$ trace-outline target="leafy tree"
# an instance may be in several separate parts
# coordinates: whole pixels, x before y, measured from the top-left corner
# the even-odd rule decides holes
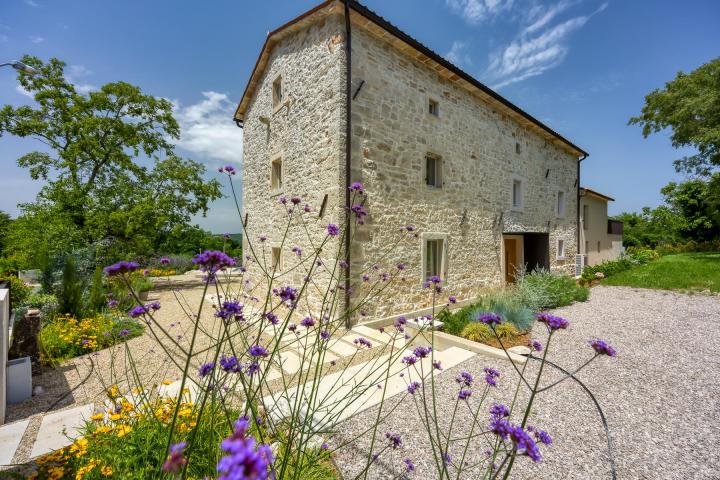
[[[646,101],[640,116],[631,118],[629,124],[641,124],[644,137],[668,128],[672,129],[671,138],[673,147],[693,147],[698,149],[698,154],[676,160],[675,164],[676,170],[703,176],[709,175],[720,166],[720,57],[701,66],[689,74],[679,72],[674,79],[666,84],[664,89],[656,89],[645,97]]]
[[[699,242],[712,240],[720,238],[720,216],[717,209],[713,204],[715,195],[711,192],[712,182],[699,179],[694,179],[679,183],[672,182],[665,186],[661,191],[665,197],[667,203],[679,216],[681,220],[678,226],[678,232],[683,238]],[[714,178],[717,183],[720,174],[714,174]]]
[[[32,76],[19,72],[18,79],[23,88],[33,94],[36,105],[16,107],[6,106],[0,110],[0,132],[35,139],[44,145],[44,151],[33,151],[18,159],[18,165],[27,168],[32,178],[46,182],[34,203],[22,205],[23,233],[30,233],[26,227],[52,219],[54,234],[66,234],[73,241],[79,239],[85,244],[110,238],[127,251],[143,253],[156,247],[163,234],[182,224],[188,224],[192,215],[206,212],[210,201],[222,197],[219,182],[203,180],[205,169],[200,163],[175,155],[173,141],[179,138],[180,131],[169,101],[142,93],[139,88],[124,82],[112,82],[86,95],[80,94],[64,75],[64,63],[56,59],[44,63],[36,57],[24,56],[22,61],[38,70],[39,74]]]
[[[77,272],[76,265],[72,257],[68,256],[63,267],[62,280],[58,293],[59,311],[65,314],[69,314],[79,318],[82,312],[82,299],[84,288],[84,282]]]
[[[0,254],[4,253],[5,247],[5,239],[8,231],[12,222],[12,220],[9,214],[3,211],[0,211]]]

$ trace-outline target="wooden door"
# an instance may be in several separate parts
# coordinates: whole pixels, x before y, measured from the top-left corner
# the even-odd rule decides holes
[[[517,256],[517,239],[511,238],[505,238],[504,241],[505,263],[505,279],[507,283],[513,283],[515,280],[515,273],[518,261]]]

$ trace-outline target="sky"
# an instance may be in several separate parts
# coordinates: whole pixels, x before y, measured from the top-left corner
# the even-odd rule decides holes
[[[628,126],[628,119],[641,111],[645,95],[673,78],[678,71],[690,71],[720,55],[720,0],[629,0],[363,0],[364,4],[590,153],[582,165],[582,184],[617,199],[609,206],[611,214],[662,204],[661,187],[671,181],[683,180],[674,170],[672,161],[691,152],[673,149],[667,131],[644,139],[638,126]],[[211,2],[156,0],[124,0],[120,2],[89,0],[2,0],[0,7],[0,64],[28,53],[46,60],[54,56],[68,63],[66,73],[82,93],[119,79],[139,86],[147,93],[172,100],[183,133],[177,151],[208,166],[210,179],[220,164],[242,165],[242,131],[230,121],[268,32],[316,5],[320,0],[215,0]],[[19,203],[32,201],[42,184],[29,178],[28,172],[16,166],[17,157],[42,147],[35,140],[0,136],[0,209],[17,216]],[[229,198],[213,202],[206,218],[196,218],[196,223],[216,233],[239,231],[239,219]],[[13,69],[0,68],[0,105],[32,104],[32,99],[19,88]]]

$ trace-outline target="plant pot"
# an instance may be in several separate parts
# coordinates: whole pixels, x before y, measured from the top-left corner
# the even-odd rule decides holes
[[[8,404],[20,403],[32,396],[32,380],[31,361],[30,357],[23,357],[7,361],[6,374],[6,379],[7,391],[6,396]]]
[[[140,292],[139,292],[138,296],[140,300],[144,301],[148,300],[149,291],[142,291]]]

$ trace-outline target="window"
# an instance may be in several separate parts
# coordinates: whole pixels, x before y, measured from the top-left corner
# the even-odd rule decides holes
[[[442,160],[439,156],[431,154],[426,154],[426,184],[431,187],[440,188],[442,187]]]
[[[283,269],[282,255],[280,247],[272,247],[271,252],[271,268],[276,271],[280,273]]]
[[[583,229],[586,230],[588,229],[589,215],[589,205],[584,205],[583,208]]]
[[[273,159],[271,163],[271,191],[278,191],[282,190],[283,186],[283,179],[282,158],[278,157]]]
[[[589,253],[589,242],[587,241],[585,241],[585,248],[584,253],[587,254]]]
[[[426,280],[433,276],[443,277],[445,248],[445,244],[444,239],[427,239],[425,242],[425,262],[424,279]]]
[[[512,185],[512,206],[515,208],[522,208],[522,181],[518,179],[514,179]]]
[[[428,113],[431,115],[435,116],[439,116],[439,102],[433,99],[429,99],[428,104]]]
[[[557,242],[557,259],[561,259],[565,258],[565,249],[564,240],[562,239],[558,239]]]
[[[520,154],[521,152],[521,146],[519,142],[516,142],[515,144],[515,148],[516,154]]]
[[[564,191],[558,191],[557,193],[556,216],[559,217],[564,217],[565,215],[565,195]]]
[[[597,253],[600,253],[601,251],[601,241],[597,241]]]
[[[273,83],[272,88],[272,93],[273,107],[278,108],[283,103],[284,99],[284,95],[282,81],[282,76],[278,76]]]

